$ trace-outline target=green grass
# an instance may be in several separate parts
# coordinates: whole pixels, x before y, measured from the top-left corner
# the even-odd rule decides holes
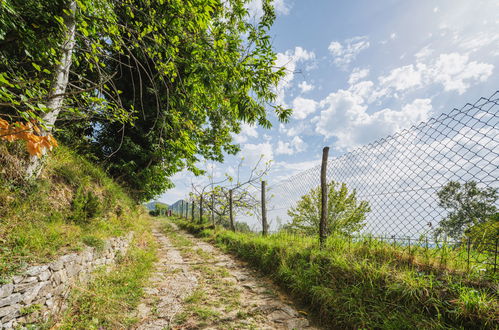
[[[381,242],[353,242],[340,237],[330,237],[324,249],[317,249],[317,239],[280,234],[264,237],[249,233],[234,233],[229,231],[204,227],[177,220],[180,226],[210,241],[245,260],[271,277],[280,285],[292,293],[310,308],[326,327],[335,328],[428,329],[469,328],[478,329],[494,329],[499,327],[499,299],[496,280],[480,280],[475,277],[470,278],[461,272],[453,272],[447,267],[438,267],[431,258],[425,259],[409,255],[400,247]]]
[[[130,328],[138,321],[134,316],[134,312],[144,294],[143,289],[153,269],[156,258],[156,243],[148,228],[148,220],[143,218],[140,225],[144,226],[141,232],[137,233],[128,252],[110,272],[106,272],[105,268],[100,269],[94,276],[93,280],[83,287],[75,287],[70,294],[68,309],[64,312],[59,320],[54,320],[44,327],[55,327],[63,329],[115,329]]]
[[[63,146],[56,148],[49,156],[45,167],[39,179],[35,181],[25,181],[15,169],[17,153],[24,152],[17,150],[15,144],[4,145],[0,144],[0,166],[3,170],[0,177],[0,281],[8,278],[22,269],[26,265],[34,262],[41,263],[50,261],[57,255],[80,250],[87,245],[99,248],[103,240],[111,236],[120,236],[136,228],[135,219],[144,211],[130,199],[124,190],[110,178],[97,166]]]

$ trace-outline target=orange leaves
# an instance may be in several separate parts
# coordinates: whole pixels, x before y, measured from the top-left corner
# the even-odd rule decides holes
[[[41,135],[41,130],[35,123],[31,122],[24,123],[18,122],[10,124],[5,120],[0,118],[0,140],[12,142],[18,140],[26,140],[28,153],[32,156],[41,157],[46,151],[58,146],[58,144],[51,134]]]

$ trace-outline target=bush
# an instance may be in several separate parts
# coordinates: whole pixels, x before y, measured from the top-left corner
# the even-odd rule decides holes
[[[84,187],[79,187],[71,206],[72,214],[70,218],[73,221],[78,224],[88,224],[94,219],[101,215],[102,211],[99,198],[94,194],[90,191],[85,191]]]

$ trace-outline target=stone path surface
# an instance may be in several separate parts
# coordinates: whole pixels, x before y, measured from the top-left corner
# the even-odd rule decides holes
[[[137,316],[140,320],[135,329],[319,329],[310,325],[305,313],[294,306],[286,296],[278,291],[274,285],[241,262],[211,245],[180,230],[172,223],[164,223],[154,230],[154,234],[160,245],[156,271],[151,280],[150,287],[146,289],[146,299],[139,305]]]

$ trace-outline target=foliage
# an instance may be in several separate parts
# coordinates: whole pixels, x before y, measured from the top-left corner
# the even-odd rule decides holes
[[[84,153],[104,162],[109,173],[128,187],[137,200],[148,200],[172,186],[169,176],[185,168],[197,174],[202,173],[195,165],[199,158],[221,161],[225,152],[231,154],[237,152],[239,146],[232,144],[232,133],[239,133],[241,122],[256,123],[265,127],[271,127],[267,112],[271,108],[280,120],[286,121],[291,111],[275,104],[275,87],[284,74],[283,68],[274,68],[276,58],[268,32],[275,18],[270,0],[263,1],[264,15],[252,25],[246,6],[247,0],[200,0],[193,2],[174,0],[125,0],[77,0],[35,1],[4,0],[0,4],[0,117],[21,118],[25,122],[36,122],[47,132],[53,128],[44,126],[47,118],[55,116],[58,139]],[[72,34],[70,21],[76,24],[75,45],[71,50],[69,83],[61,82],[58,73],[65,54],[65,42]],[[62,107],[55,109],[49,106],[54,98],[63,98]],[[54,86],[67,85],[62,95],[53,95]],[[75,3],[76,10],[70,10]]]
[[[489,238],[497,237],[499,225],[497,224],[499,220],[497,208],[495,204],[499,198],[497,189],[490,187],[484,188],[480,188],[475,181],[470,181],[463,184],[455,181],[452,181],[447,184],[438,192],[439,206],[444,208],[449,211],[448,215],[440,221],[439,226],[436,230],[436,236],[440,235],[444,233],[457,240],[461,239],[464,235],[476,239],[491,237]],[[490,225],[490,230],[487,229]]]
[[[78,224],[88,224],[93,219],[101,215],[102,211],[100,206],[100,202],[97,196],[91,191],[85,191],[84,187],[79,187],[72,202],[71,209],[72,213],[71,220]]]
[[[345,183],[340,184],[332,181],[328,184],[328,205],[327,228],[327,234],[338,233],[349,235],[363,228],[366,215],[370,210],[368,202],[364,201],[357,202],[356,191],[349,193]],[[321,207],[321,194],[320,187],[312,189],[297,202],[297,205],[289,210],[288,214],[292,219],[291,223],[283,226],[284,230],[312,235],[317,235],[319,231],[319,227]]]
[[[40,128],[36,125],[30,122],[28,123],[17,122],[9,124],[6,120],[0,118],[0,140],[11,142],[19,140],[25,141],[27,150],[30,155],[40,157],[46,152],[54,147],[57,147],[58,144],[51,134],[40,136]]]
[[[150,213],[151,215],[156,216],[165,216],[167,213],[168,209],[169,209],[167,205],[162,204],[158,203],[155,203],[154,208],[154,210],[151,210]]]
[[[499,307],[499,298],[493,282],[467,280],[465,273],[447,273],[426,264],[421,259],[417,259],[401,247],[374,240],[352,241],[343,235],[333,235],[328,238],[324,247],[320,250],[317,238],[292,235],[284,232],[264,237],[249,233],[235,233],[230,231],[196,227],[194,233],[214,243],[248,262],[273,278],[279,284],[312,309],[325,328],[405,329],[413,328],[432,329],[467,328],[494,329],[498,326],[497,311]],[[191,229],[192,225],[181,221],[177,221],[182,228]]]

